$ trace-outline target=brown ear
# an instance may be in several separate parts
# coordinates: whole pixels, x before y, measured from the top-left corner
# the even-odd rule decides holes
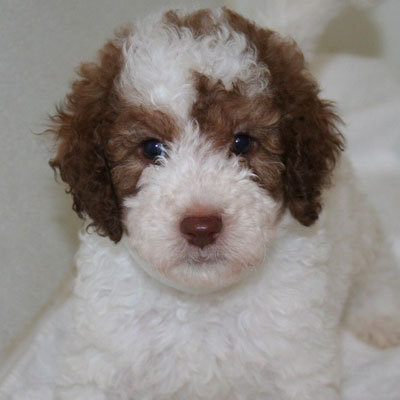
[[[285,171],[283,180],[285,201],[293,216],[303,225],[308,226],[316,221],[321,210],[321,190],[330,183],[330,177],[338,156],[343,147],[343,139],[336,127],[337,117],[329,103],[319,100],[315,92],[311,99],[300,107],[292,114],[284,118],[281,126],[285,152],[284,157]]]
[[[340,119],[336,114],[332,103],[319,99],[319,87],[307,69],[303,55],[294,42],[289,40],[283,40],[275,34],[270,32],[265,35],[267,39],[264,49],[264,60],[270,68],[271,78],[271,90],[276,107],[281,110],[283,116],[279,123],[279,130],[284,152],[282,160],[285,166],[283,178],[283,193],[285,202],[294,217],[301,223],[306,226],[313,224],[318,218],[321,208],[321,190],[330,183],[331,174],[340,153],[344,148],[344,138],[336,127]]]
[[[294,41],[283,39],[273,32],[259,30],[256,35],[260,41],[259,47],[261,60],[269,67],[270,75],[270,92],[275,107],[281,111],[282,116],[278,127],[283,149],[282,160],[285,166],[283,177],[283,194],[285,203],[295,218],[301,223],[306,226],[313,224],[318,218],[321,208],[321,193],[323,188],[330,183],[331,174],[340,153],[344,148],[344,140],[336,125],[341,119],[336,115],[332,103],[319,99],[319,87],[306,67],[304,57]]]
[[[99,53],[99,61],[95,63],[86,63],[81,65],[78,71],[80,78],[72,84],[72,92],[68,94],[63,105],[57,109],[57,113],[51,119],[52,125],[49,131],[55,135],[58,143],[58,151],[54,159],[50,160],[50,165],[59,172],[62,180],[68,184],[68,191],[73,197],[73,208],[82,219],[86,215],[92,219],[98,233],[109,237],[116,242],[120,240],[122,233],[122,228],[120,220],[120,204],[114,190],[110,172],[105,155],[105,146],[108,140],[110,127],[115,119],[114,104],[117,100],[113,82],[115,77],[120,71],[122,63],[121,54],[121,36],[127,34],[125,29],[116,40],[108,42]]]
[[[271,88],[274,103],[281,111],[283,116],[279,123],[279,130],[284,152],[282,158],[285,168],[283,179],[283,192],[285,203],[295,218],[301,223],[306,226],[313,224],[318,218],[321,208],[321,195],[323,188],[330,183],[330,177],[340,152],[344,149],[344,139],[337,127],[340,118],[336,115],[332,103],[319,99],[319,87],[306,67],[303,55],[294,42],[289,40],[285,40],[272,33],[267,33],[267,43],[264,49],[264,59],[269,67],[271,75]]]

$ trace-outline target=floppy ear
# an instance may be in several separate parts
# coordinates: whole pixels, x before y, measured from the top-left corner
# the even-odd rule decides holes
[[[285,201],[293,216],[303,225],[308,226],[316,221],[321,210],[321,190],[330,183],[330,177],[338,156],[343,147],[343,139],[336,127],[338,119],[330,103],[318,99],[317,92],[313,91],[308,94],[309,99],[300,105],[291,113],[283,119],[281,129],[285,152],[284,157],[285,170],[283,180]]]
[[[117,99],[113,83],[115,76],[119,73],[122,64],[121,45],[121,38],[127,30],[119,34],[116,40],[108,42],[100,51],[98,63],[86,63],[81,65],[78,71],[80,78],[72,84],[72,92],[68,94],[63,105],[57,109],[57,113],[51,119],[52,125],[49,131],[55,135],[58,143],[58,150],[55,158],[50,161],[52,168],[59,171],[62,180],[68,184],[67,191],[73,195],[73,208],[82,219],[86,215],[92,219],[97,232],[102,235],[108,236],[115,242],[119,241],[122,235],[122,228],[120,220],[120,202],[114,190],[110,172],[105,155],[105,146],[108,140],[110,127],[115,119],[115,103]]]
[[[295,218],[305,226],[309,226],[316,221],[321,210],[321,190],[330,183],[330,177],[340,152],[344,149],[344,139],[337,127],[340,118],[336,115],[332,103],[319,98],[319,87],[305,65],[304,57],[294,41],[283,39],[271,32],[265,32],[264,59],[270,70],[271,76],[271,91],[275,105],[282,111],[282,117],[279,123],[279,129],[283,150],[282,160],[285,166],[283,177],[283,192],[285,203]]]

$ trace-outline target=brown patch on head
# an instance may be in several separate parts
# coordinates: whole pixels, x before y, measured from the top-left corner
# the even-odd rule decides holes
[[[243,34],[248,38],[249,44],[256,48],[259,62],[267,65],[270,73],[268,91],[270,95],[265,98],[264,111],[261,98],[253,101],[256,114],[263,112],[267,115],[273,110],[282,116],[273,127],[273,133],[266,131],[265,135],[275,137],[275,147],[280,150],[271,153],[278,156],[284,166],[281,185],[285,203],[295,218],[305,225],[310,225],[315,222],[321,209],[320,197],[323,187],[329,184],[331,174],[338,156],[343,147],[343,137],[335,126],[339,120],[330,102],[319,99],[319,90],[318,86],[308,71],[302,54],[293,41],[282,39],[274,32],[256,27],[253,23],[233,12],[225,9],[225,16],[229,24],[238,32]],[[268,174],[276,177],[276,171],[268,172],[268,165],[261,171],[261,162],[253,167],[263,182]],[[241,105],[237,104],[230,111],[234,119]],[[251,100],[247,100],[243,102],[245,110]],[[247,117],[252,120],[252,113]]]
[[[218,25],[212,16],[211,10],[207,9],[203,9],[184,16],[180,16],[177,12],[172,10],[165,13],[163,19],[166,24],[172,25],[180,29],[184,28],[188,28],[192,31],[195,38],[204,35],[211,35],[218,29]]]
[[[73,208],[82,219],[86,215],[92,219],[98,233],[109,236],[115,242],[120,240],[123,230],[121,219],[123,197],[134,192],[135,186],[143,169],[149,162],[140,156],[140,145],[143,140],[154,138],[169,140],[175,128],[172,121],[159,111],[152,112],[139,107],[128,106],[119,96],[114,84],[115,79],[121,71],[123,62],[121,47],[124,39],[130,34],[130,29],[126,28],[117,33],[116,39],[110,41],[100,50],[98,63],[83,63],[79,69],[80,79],[73,83],[71,93],[67,95],[65,103],[57,109],[57,114],[50,118],[53,124],[49,131],[55,135],[58,142],[58,152],[54,159],[50,161],[50,165],[59,171],[61,177],[68,185],[68,191],[73,195]]]
[[[195,74],[197,94],[197,99],[192,108],[191,113],[192,117],[198,121],[201,133],[211,139],[217,148],[224,149],[231,149],[236,134],[246,133],[256,140],[257,145],[247,154],[241,157],[243,162],[256,172],[259,178],[259,183],[270,192],[273,197],[279,198],[281,194],[281,177],[283,166],[280,159],[283,151],[275,125],[279,118],[279,113],[272,105],[267,95],[263,94],[250,98],[242,94],[241,86],[242,82],[235,83],[232,90],[226,90],[224,86],[220,81],[216,82],[201,74]]]

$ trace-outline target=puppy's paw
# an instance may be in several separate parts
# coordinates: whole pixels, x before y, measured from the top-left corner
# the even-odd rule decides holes
[[[394,346],[400,345],[400,309],[399,312],[399,316],[394,316],[386,315],[376,316],[367,321],[358,320],[357,323],[353,324],[352,330],[362,340],[376,347],[382,348],[382,349]]]

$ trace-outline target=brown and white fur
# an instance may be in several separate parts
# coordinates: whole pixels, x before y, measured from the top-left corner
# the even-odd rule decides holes
[[[90,219],[97,234],[83,233],[77,260],[78,273],[74,291],[74,327],[62,350],[55,391],[56,400],[267,399],[292,400],[337,400],[341,398],[340,330],[345,325],[360,337],[382,348],[400,343],[400,275],[373,212],[357,189],[351,168],[342,151],[345,143],[337,125],[339,120],[331,103],[319,98],[319,88],[306,67],[303,56],[293,41],[261,28],[227,9],[216,9],[185,14],[173,11],[151,17],[121,31],[101,49],[98,62],[82,64],[67,100],[54,117],[51,131],[56,135],[59,150],[51,163],[68,185],[76,213]],[[149,158],[144,146],[154,139],[163,150],[157,158]],[[246,151],[238,151],[234,142],[244,136],[250,140]]]

